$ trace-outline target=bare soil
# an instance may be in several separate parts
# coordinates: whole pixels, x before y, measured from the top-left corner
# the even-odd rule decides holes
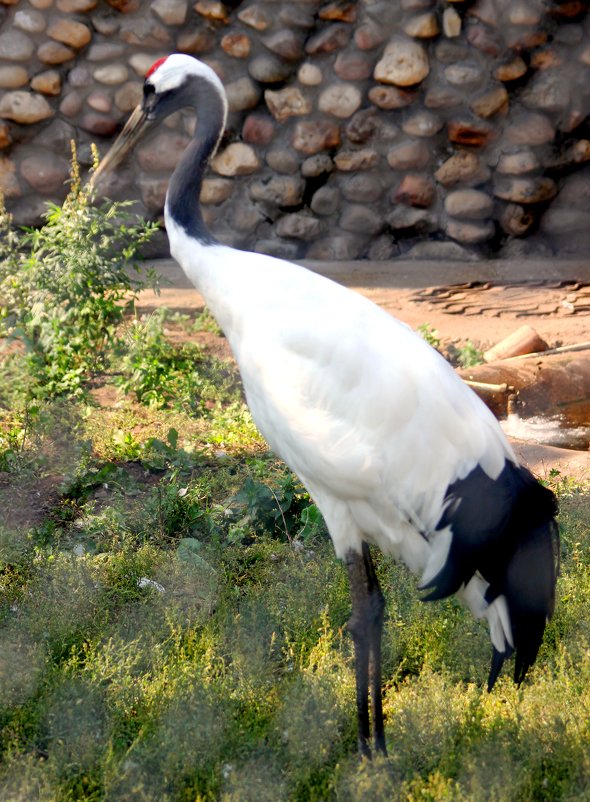
[[[442,342],[465,343],[468,339],[481,348],[490,347],[525,323],[533,326],[551,347],[590,340],[590,268],[577,263],[544,263],[514,267],[508,274],[497,268],[491,269],[489,263],[452,266],[445,270],[445,282],[440,282],[442,268],[440,263],[403,264],[395,270],[369,263],[313,264],[308,266],[359,292],[414,328],[426,324],[439,332]],[[163,278],[163,286],[159,297],[148,290],[140,295],[140,310],[147,312],[161,306],[180,312],[193,314],[203,308],[204,302],[173,260],[160,260],[153,265]]]
[[[438,331],[443,342],[461,343],[469,340],[482,349],[489,348],[525,324],[532,326],[550,347],[554,347],[590,341],[590,288],[571,282],[533,285],[495,285],[488,283],[458,286],[431,287],[420,289],[358,289],[388,311],[414,328],[426,323]]]
[[[0,472],[0,522],[8,530],[24,530],[41,525],[59,500],[59,490],[64,477],[60,475],[51,475],[40,477],[27,477],[24,481],[20,476],[15,484],[10,474]]]

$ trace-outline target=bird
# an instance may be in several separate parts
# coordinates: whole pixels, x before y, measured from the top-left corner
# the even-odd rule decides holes
[[[351,595],[350,633],[354,652],[358,752],[362,756],[387,755],[383,709],[381,648],[386,603],[372,556],[375,550],[403,561],[419,578],[418,588],[430,602],[454,595],[488,623],[493,652],[487,687],[491,691],[506,659],[515,654],[514,679],[519,685],[537,657],[547,623],[554,611],[559,552],[556,497],[519,462],[494,415],[444,358],[417,333],[360,294],[298,264],[267,255],[233,248],[218,241],[206,226],[199,206],[203,177],[225,131],[228,103],[222,82],[211,67],[189,55],[174,53],[157,60],[146,73],[141,100],[90,180],[96,184],[103,174],[116,168],[142,136],[169,115],[186,107],[197,111],[196,129],[170,178],[163,212],[171,253],[202,296],[228,340],[236,360],[253,420],[272,449],[299,478],[323,515],[336,555],[346,565]]]

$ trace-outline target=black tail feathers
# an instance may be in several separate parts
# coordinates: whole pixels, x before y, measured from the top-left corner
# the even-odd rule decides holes
[[[557,503],[554,494],[538,482],[528,470],[509,461],[496,479],[491,479],[479,467],[463,480],[457,481],[449,489],[447,507],[437,528],[451,527],[453,536],[447,560],[440,572],[428,585],[431,590],[426,599],[440,598],[456,591],[478,572],[489,584],[485,599],[490,603],[501,594],[506,599],[512,631],[515,656],[515,682],[520,684],[537,657],[546,625],[554,610],[556,580],[559,566],[559,537],[556,523]],[[493,687],[505,659],[514,651],[509,648],[502,653],[495,648],[487,688]]]
[[[520,684],[529,668],[534,662],[541,644],[546,624],[553,614],[555,599],[555,588],[559,565],[559,537],[556,522],[553,519],[531,530],[525,531],[517,548],[506,569],[504,589],[511,620],[516,653],[514,678],[516,683]]]
[[[555,601],[555,589],[559,566],[559,537],[557,525],[553,519],[545,524],[524,532],[514,553],[507,564],[504,576],[498,590],[506,599],[512,629],[514,648],[502,653],[494,649],[487,690],[492,689],[505,659],[515,653],[514,682],[520,685],[529,669],[535,661],[542,641],[546,625],[553,613]]]

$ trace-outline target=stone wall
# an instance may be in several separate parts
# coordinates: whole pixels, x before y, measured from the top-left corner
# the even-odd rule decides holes
[[[293,258],[332,259],[386,259],[401,255],[443,258],[498,254],[590,254],[590,15],[586,0],[478,0],[471,2],[424,0],[236,0],[232,2],[172,0],[0,0],[0,183],[17,223],[37,223],[47,200],[61,201],[68,172],[69,140],[75,139],[82,164],[89,167],[92,140],[103,153],[141,95],[142,76],[156,58],[178,50],[196,55],[216,69],[229,91],[230,114],[226,135],[203,188],[202,201],[209,226],[225,243]],[[154,218],[161,214],[168,175],[191,133],[192,116],[182,113],[167,121],[110,180],[108,195],[140,199],[139,211]]]

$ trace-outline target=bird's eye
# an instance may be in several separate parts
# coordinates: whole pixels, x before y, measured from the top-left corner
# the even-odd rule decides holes
[[[143,89],[143,99],[142,106],[144,110],[149,113],[152,113],[157,101],[157,96],[155,88],[151,83],[145,82]]]

